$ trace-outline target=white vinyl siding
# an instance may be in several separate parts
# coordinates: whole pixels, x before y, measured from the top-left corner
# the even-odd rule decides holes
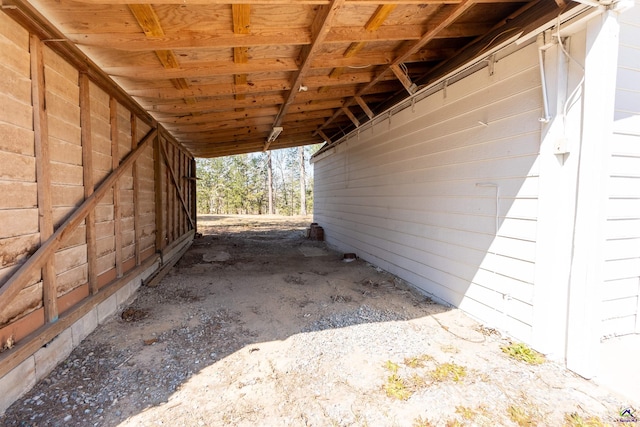
[[[538,183],[538,166],[542,105],[537,47],[532,44],[496,62],[493,76],[486,67],[437,92],[370,128],[366,128],[335,148],[335,152],[315,162],[315,219],[324,229],[328,243],[344,251],[353,252],[441,300],[459,307],[484,322],[503,329],[519,339],[529,341],[531,337]]]
[[[640,291],[640,3],[636,3],[635,7],[623,13],[620,19],[620,40],[615,111],[611,149],[609,189],[610,198],[607,208],[607,216],[603,297],[603,334],[607,336],[640,333],[639,307]]]

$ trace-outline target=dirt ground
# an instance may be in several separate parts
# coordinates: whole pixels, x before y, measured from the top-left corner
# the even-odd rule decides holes
[[[202,235],[156,288],[142,287],[131,305],[89,336],[58,368],[0,417],[0,425],[9,426],[379,426],[564,426],[635,425],[619,422],[628,403],[548,360],[535,365],[515,359],[512,355],[536,356],[494,331],[474,322],[460,311],[439,305],[409,288],[402,281],[362,261],[344,262],[343,254],[330,251],[323,243],[307,240],[303,234],[312,218],[205,216],[198,219]]]

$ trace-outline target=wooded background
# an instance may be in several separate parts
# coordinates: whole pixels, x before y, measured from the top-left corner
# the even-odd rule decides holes
[[[209,214],[256,214],[305,215],[313,211],[313,174],[309,162],[309,157],[320,148],[321,144],[311,146],[290,148],[265,152],[207,159],[197,159],[197,205],[198,213]]]

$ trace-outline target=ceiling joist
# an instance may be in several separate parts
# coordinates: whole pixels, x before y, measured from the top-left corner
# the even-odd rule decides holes
[[[2,0],[3,10],[41,40],[57,40],[47,44],[72,65],[106,87],[116,82],[119,86],[112,94],[151,123],[157,122],[195,156],[216,156],[336,140],[414,92],[417,86],[429,84],[481,55],[487,46],[494,46],[523,32],[532,31],[557,17],[561,7],[553,0],[355,0],[137,0],[134,4],[127,0]],[[279,138],[265,143],[275,126],[285,128]],[[563,10],[577,6],[571,1]]]

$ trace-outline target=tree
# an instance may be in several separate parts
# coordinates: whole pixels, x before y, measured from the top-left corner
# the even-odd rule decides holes
[[[209,159],[197,159],[197,205],[199,213],[220,214],[257,214],[272,213],[284,215],[306,214],[313,206],[313,174],[307,172],[307,159],[320,145],[313,146],[276,150],[265,153],[257,153]]]
[[[305,164],[304,147],[298,147],[299,163],[299,171],[300,193],[300,215],[307,215],[306,202],[306,187]]]

